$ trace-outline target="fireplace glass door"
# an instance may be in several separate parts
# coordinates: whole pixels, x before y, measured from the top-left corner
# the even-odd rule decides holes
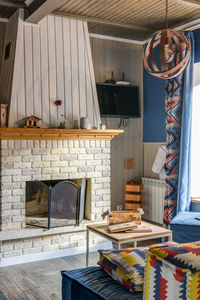
[[[51,187],[50,208],[50,214],[49,212],[50,220],[50,224],[53,219],[55,223],[56,219],[58,223],[63,222],[67,225],[77,225],[77,217],[78,211],[77,213],[80,191],[80,187],[78,187],[75,183],[68,181],[58,182],[52,189]],[[51,223],[50,225],[51,228]]]

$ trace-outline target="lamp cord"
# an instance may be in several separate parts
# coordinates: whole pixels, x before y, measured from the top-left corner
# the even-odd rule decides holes
[[[166,29],[168,29],[168,0],[166,0]]]

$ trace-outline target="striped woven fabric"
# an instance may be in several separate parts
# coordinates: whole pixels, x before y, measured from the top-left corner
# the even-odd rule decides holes
[[[162,246],[149,249],[147,254],[144,281],[144,299],[148,300],[152,299],[161,300],[167,299],[200,300],[200,242],[190,243],[180,244],[168,247]]]
[[[118,250],[99,250],[100,256],[99,263],[104,270],[115,280],[117,281],[127,289],[131,292],[142,291],[143,289],[144,272],[146,252],[143,250],[131,248],[126,249]]]
[[[144,290],[143,289],[144,271],[146,254],[149,248],[154,247],[159,247],[162,245],[166,247],[177,244],[174,242],[168,242],[151,246],[137,248],[130,248],[118,250],[99,250],[100,256],[99,263],[104,270],[115,280],[117,281],[132,293]]]

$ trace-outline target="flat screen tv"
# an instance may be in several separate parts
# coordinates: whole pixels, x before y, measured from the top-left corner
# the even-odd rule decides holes
[[[115,84],[97,83],[96,85],[101,117],[108,117],[131,118],[136,118],[140,117],[139,91],[139,87],[137,86],[119,84]]]

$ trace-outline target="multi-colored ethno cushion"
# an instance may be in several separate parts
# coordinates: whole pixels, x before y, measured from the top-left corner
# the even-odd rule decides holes
[[[138,248],[130,248],[118,250],[99,250],[100,256],[99,263],[104,270],[115,280],[122,285],[131,292],[143,291],[144,271],[146,254],[149,248],[154,247],[159,247],[160,245],[167,246],[177,244],[173,242],[168,242],[161,244],[146,247]]]
[[[142,291],[143,289],[144,272],[146,252],[143,250],[131,248],[116,250],[99,250],[100,256],[99,262],[101,266],[113,279],[117,281],[127,289],[131,292]]]
[[[158,247],[152,248],[148,251],[146,259],[147,264],[145,269],[144,284],[144,300],[156,299],[157,300],[173,299],[194,300],[200,300],[200,242],[190,243],[180,244],[168,247]]]

